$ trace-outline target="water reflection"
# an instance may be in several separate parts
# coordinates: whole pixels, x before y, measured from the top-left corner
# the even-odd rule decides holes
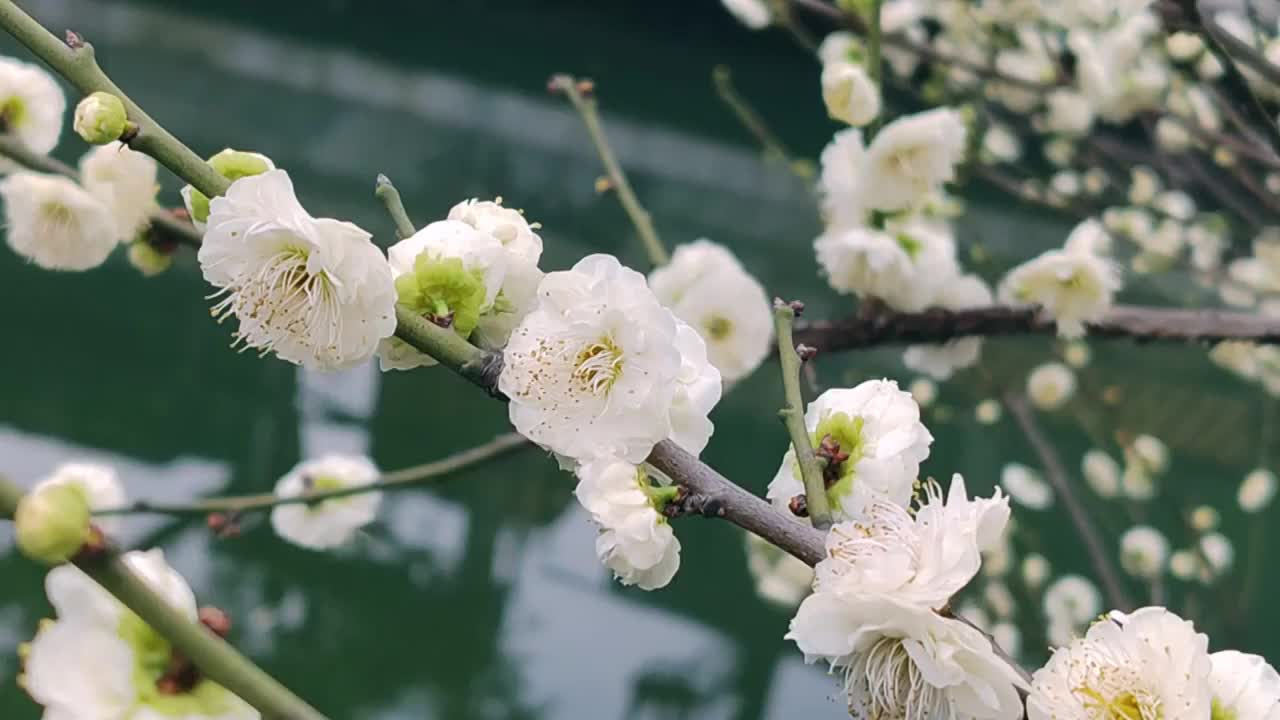
[[[200,527],[150,518],[131,521],[129,543],[160,543],[203,600],[232,612],[236,644],[332,716],[385,719],[480,717],[778,718],[843,716],[835,683],[782,640],[788,615],[755,598],[739,532],[714,522],[681,524],[685,567],[669,590],[651,595],[613,585],[593,556],[594,533],[569,493],[573,481],[537,452],[523,450],[425,489],[387,497],[379,523],[342,552],[317,554],[278,542],[262,518],[247,518],[242,538],[218,542]],[[435,218],[466,196],[501,194],[543,223],[549,269],[599,249],[642,263],[622,213],[591,188],[599,170],[575,115],[533,82],[509,88],[493,78],[599,68],[611,138],[669,243],[706,235],[730,245],[773,293],[804,298],[816,317],[842,313],[848,304],[818,283],[809,245],[818,225],[813,203],[792,177],[761,165],[753,148],[722,139],[734,136],[700,69],[683,63],[711,55],[776,75],[779,108],[817,101],[789,84],[787,60],[761,59],[751,42],[634,63],[666,35],[634,32],[625,43],[589,52],[569,10],[550,10],[537,28],[498,12],[470,42],[475,74],[440,67],[430,48],[457,43],[450,23],[414,25],[413,56],[386,59],[384,43],[364,46],[260,29],[295,24],[290,9],[254,8],[252,24],[189,14],[174,3],[29,0],[23,4],[52,27],[76,26],[96,44],[103,62],[138,99],[204,153],[234,145],[266,152],[291,171],[305,203],[390,238],[390,225],[370,193],[375,172],[392,175],[416,220]],[[53,276],[0,252],[0,286],[18,302],[0,303],[0,324],[13,339],[0,378],[0,469],[28,485],[63,459],[88,456],[116,464],[134,496],[164,500],[217,491],[262,492],[301,458],[326,452],[369,452],[383,469],[408,466],[484,441],[506,429],[505,410],[441,371],[383,374],[371,366],[325,375],[229,351],[226,331],[209,320],[198,270],[187,256],[167,276],[143,281],[118,259],[89,274]],[[1244,518],[1230,509],[1236,480],[1275,443],[1257,390],[1224,375],[1196,348],[1171,351],[1097,345],[1076,404],[1045,423],[1070,467],[1093,445],[1116,451],[1116,432],[1153,432],[1171,444],[1175,470],[1163,480],[1178,498],[1144,506],[1087,498],[1088,507],[1111,538],[1139,518],[1177,528],[1189,507],[1205,501],[1223,508],[1223,526],[1244,552]],[[971,422],[975,402],[1021,382],[1029,368],[1049,358],[1054,346],[1047,338],[989,342],[981,369],[945,387],[926,419],[938,439],[924,472],[942,478],[963,471],[977,493],[990,490],[1004,461],[1036,461],[1007,420],[990,427]],[[716,413],[717,433],[704,457],[732,477],[761,492],[786,444],[775,423],[775,369],[767,366],[728,395]],[[988,278],[1035,249],[1061,243],[1063,223],[982,199],[960,225],[965,245],[983,244]],[[10,555],[0,557],[0,650],[13,647],[45,612],[38,570]],[[1045,553],[1058,573],[1089,571],[1059,514],[1023,512],[1010,566],[1030,552]],[[818,382],[850,384],[879,374],[906,380],[895,349],[821,359]],[[1044,645],[1039,595],[1010,578],[1030,660]],[[352,8],[310,18],[333,27],[373,23],[380,39],[402,37],[398,20]],[[1172,599],[1228,609],[1239,599],[1214,587],[1171,588]],[[0,691],[0,717],[35,718],[36,711],[7,680]],[[1186,277],[1135,283],[1146,299],[1180,298]],[[1253,651],[1275,634],[1277,621],[1258,617],[1252,639],[1231,640]],[[781,133],[803,129],[805,111],[776,113]],[[11,656],[0,653],[3,680],[17,670]],[[696,119],[719,117],[725,125],[706,133]],[[515,62],[505,37],[526,37]],[[643,94],[609,96],[612,87],[642,87]],[[79,152],[69,137],[61,152],[67,160]],[[75,333],[49,318],[75,318]],[[1115,385],[1122,401],[1102,402]]]

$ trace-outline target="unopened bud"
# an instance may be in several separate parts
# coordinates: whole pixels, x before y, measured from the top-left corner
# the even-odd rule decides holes
[[[138,240],[131,243],[128,250],[128,260],[143,276],[150,277],[160,274],[169,268],[172,264],[172,255],[159,250],[149,242],[145,240]]]
[[[207,162],[217,172],[233,182],[241,178],[261,174],[276,168],[271,159],[261,154],[227,148],[209,158]],[[209,212],[209,198],[189,184],[183,188],[181,193],[192,220],[197,223],[206,223]]]
[[[224,638],[229,634],[232,624],[230,616],[224,611],[219,608],[210,606],[199,608],[198,615],[199,622],[206,627],[212,632],[217,635]]]
[[[118,140],[125,132],[128,122],[127,112],[121,100],[116,96],[107,92],[97,91],[82,99],[75,109],[73,126],[76,133],[89,144],[102,145]]]
[[[85,494],[79,487],[69,484],[54,484],[24,496],[19,503],[14,516],[16,542],[21,551],[31,559],[50,565],[62,564],[75,555],[91,537],[91,514]]]

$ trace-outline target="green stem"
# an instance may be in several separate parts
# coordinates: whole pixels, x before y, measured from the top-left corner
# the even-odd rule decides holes
[[[325,720],[325,716],[294,694],[215,634],[189,619],[155,592],[123,562],[119,550],[109,547],[100,552],[83,554],[74,561],[76,565],[162,636],[177,650],[192,661],[205,677],[221,685],[261,712],[264,717],[297,720]],[[0,477],[0,517],[12,518],[23,492],[10,481]]]
[[[85,96],[100,90],[118,96],[124,105],[129,119],[138,126],[138,134],[128,142],[130,146],[150,155],[210,198],[223,194],[230,182],[150,117],[107,76],[97,64],[92,46],[69,31],[67,43],[58,39],[11,0],[0,0],[0,26],[71,83]]]
[[[804,404],[800,384],[800,373],[802,362],[796,350],[792,335],[795,311],[789,304],[775,299],[774,310],[774,323],[778,346],[784,393],[786,405],[778,412],[788,431],[802,477],[808,514],[814,526],[820,530],[825,530],[831,525],[831,516],[823,472],[823,466],[815,454],[804,420]]]
[[[594,98],[586,97],[579,88],[577,79],[567,75],[554,75],[550,85],[566,94],[584,122],[618,199],[634,225],[643,243],[651,263],[655,266],[665,265],[669,260],[669,256],[656,231],[650,215],[637,198],[605,135]]]
[[[374,491],[391,491],[411,488],[520,448],[529,446],[528,440],[515,433],[506,433],[489,442],[448,456],[442,459],[383,474],[375,481],[369,484],[330,490],[317,490],[286,497],[270,494],[262,494],[213,498],[185,504],[155,504],[144,501],[139,501],[126,506],[96,510],[93,515],[102,516],[138,514],[150,514],[202,516],[217,512],[236,513],[271,509],[282,505],[315,503]]]
[[[871,0],[867,25],[867,73],[875,83],[878,89],[883,90],[882,34],[881,23],[881,10],[882,0]]]
[[[718,96],[730,109],[738,120],[756,139],[764,149],[767,160],[779,160],[785,163],[789,170],[795,175],[811,185],[815,169],[810,161],[804,160],[796,160],[783,143],[771,130],[760,115],[739,93],[733,83],[730,70],[726,65],[717,65],[711,73]]]
[[[415,233],[415,228],[408,216],[399,193],[388,177],[383,174],[379,174],[376,179],[375,196],[383,202],[396,227],[397,236],[402,240],[411,236]]]
[[[0,154],[27,168],[41,173],[61,175],[80,182],[79,172],[73,167],[50,156],[34,153],[14,137],[7,134],[0,134]],[[198,230],[188,222],[183,221],[162,210],[158,210],[150,215],[151,224],[167,239],[194,247],[199,247],[202,238]]]

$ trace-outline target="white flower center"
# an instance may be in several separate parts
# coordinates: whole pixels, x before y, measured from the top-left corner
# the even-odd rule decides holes
[[[922,720],[946,717],[947,700],[942,690],[928,683],[903,646],[900,638],[882,637],[864,652],[858,654],[846,669],[845,679],[846,689],[851,698],[858,697],[862,704],[851,702],[850,713],[860,720]]]
[[[623,371],[623,352],[608,335],[588,344],[579,352],[574,361],[573,379],[585,386],[593,395],[607,394]]]
[[[290,339],[311,348],[317,358],[326,350],[336,350],[342,333],[342,315],[337,282],[324,270],[313,272],[308,269],[309,251],[296,247],[284,247],[274,255],[251,266],[218,294],[227,294],[210,312],[221,321],[233,314],[241,321],[236,340],[267,353],[283,340]]]

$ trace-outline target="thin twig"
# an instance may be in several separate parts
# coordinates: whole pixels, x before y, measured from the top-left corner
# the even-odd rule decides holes
[[[379,174],[376,179],[375,196],[383,202],[395,225],[398,238],[403,239],[410,237],[415,233],[415,227],[409,218],[402,201],[400,194],[389,178],[384,174]]]
[[[1084,543],[1092,565],[1102,584],[1108,607],[1125,611],[1134,607],[1124,588],[1119,574],[1111,560],[1111,556],[1075,492],[1070,478],[1056,451],[1040,429],[1032,411],[1025,398],[1016,393],[1008,392],[1003,398],[1006,407],[1039,457],[1047,478],[1064,505],[1070,520]]]
[[[568,75],[558,74],[551,78],[550,87],[565,93],[583,120],[614,191],[640,237],[651,262],[655,267],[664,265],[669,261],[669,256],[657,233],[649,213],[641,204],[609,143],[600,120],[593,89],[587,81],[580,81]]]
[[[814,452],[804,418],[805,406],[800,385],[800,372],[803,361],[798,354],[792,338],[792,327],[797,313],[791,304],[775,298],[773,313],[780,362],[785,403],[779,414],[788,432],[804,486],[807,512],[814,526],[820,530],[825,530],[831,525],[831,513],[826,491],[823,466]]]
[[[814,171],[812,163],[806,160],[796,160],[792,154],[777,135],[771,130],[761,116],[741,95],[733,84],[730,69],[724,65],[717,65],[712,72],[713,82],[718,96],[730,109],[742,125],[753,135],[764,150],[766,159],[771,160],[775,159],[785,163],[790,172],[808,183],[812,182]]]
[[[211,513],[239,513],[272,509],[277,506],[295,504],[309,504],[372,492],[383,492],[413,488],[499,456],[516,449],[531,447],[528,440],[516,433],[507,433],[481,445],[450,455],[442,459],[383,474],[370,484],[327,490],[315,490],[288,497],[271,494],[261,494],[212,498],[189,503],[165,504],[138,501],[125,506],[95,510],[94,515],[100,516],[146,514],[206,516]]]
[[[109,546],[90,553],[82,553],[73,560],[76,565],[162,636],[197,667],[202,675],[219,684],[261,712],[263,717],[302,720],[324,720],[324,716],[271,677],[218,636],[191,620],[158,594],[124,562],[116,549]],[[0,517],[11,519],[23,494],[17,486],[0,476]]]
[[[223,194],[230,182],[148,115],[105,74],[96,62],[93,47],[77,34],[68,31],[66,43],[57,38],[10,0],[0,0],[0,26],[71,83],[84,95],[100,91],[115,95],[125,106],[128,118],[138,126],[138,132],[128,143],[133,149],[143,151],[186,180],[196,189],[211,198]]]

